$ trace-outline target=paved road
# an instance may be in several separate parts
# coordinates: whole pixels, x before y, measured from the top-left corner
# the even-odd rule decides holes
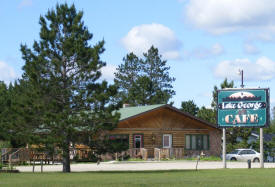
[[[183,170],[188,169],[192,170],[196,168],[196,161],[169,161],[165,162],[163,161],[161,162],[126,162],[128,163],[122,162],[103,162],[98,165],[93,163],[94,164],[71,164],[71,172],[97,171],[131,171],[154,170]],[[210,162],[203,161],[198,163],[198,169],[216,169],[223,168],[223,165],[221,161],[217,162],[212,161]],[[48,172],[58,172],[62,171],[62,165],[43,165],[43,171]],[[247,168],[247,162],[227,162],[227,168]],[[22,172],[32,172],[32,166],[18,166],[15,168]],[[275,163],[265,163],[264,166],[266,168],[275,168]],[[252,163],[252,168],[259,168],[261,164],[257,163]],[[41,172],[41,167],[39,166],[35,166],[35,172]]]

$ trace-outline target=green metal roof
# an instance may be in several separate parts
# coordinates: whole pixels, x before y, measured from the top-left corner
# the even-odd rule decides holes
[[[119,109],[118,111],[121,115],[120,117],[120,121],[136,115],[152,110],[161,106],[163,106],[166,104],[159,104],[155,105],[141,106],[131,107],[127,107]]]

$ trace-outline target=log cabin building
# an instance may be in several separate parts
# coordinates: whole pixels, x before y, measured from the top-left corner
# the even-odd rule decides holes
[[[128,152],[131,157],[136,157],[140,154],[143,159],[152,158],[179,158],[197,156],[203,151],[204,154],[208,156],[221,156],[221,130],[214,125],[189,114],[181,111],[174,107],[166,104],[162,104],[158,105],[154,105],[131,107],[125,107],[120,109],[121,116],[117,127],[108,133],[111,140],[124,142],[129,144],[129,150]]]
[[[198,156],[203,151],[204,154],[208,156],[221,156],[221,130],[216,127],[215,125],[197,118],[187,113],[183,112],[172,106],[163,104],[159,105],[153,105],[133,107],[127,107],[121,108],[118,112],[121,114],[119,122],[116,128],[108,132],[108,137],[111,141],[120,142],[127,144],[129,148],[128,151],[122,153],[130,156],[145,159],[152,158],[156,160],[159,160],[163,158],[175,158],[179,159],[185,157],[191,157]],[[16,153],[18,158],[21,157],[20,161],[25,161],[29,160],[34,161],[61,161],[61,155],[59,154],[51,156],[44,152],[34,151],[30,150],[27,148],[21,148],[16,151],[8,150],[4,150],[5,157],[3,157],[3,148],[2,151],[2,161],[6,159],[8,162],[9,155]],[[86,145],[80,143],[71,148],[71,159],[73,159],[77,156],[81,160],[89,160],[89,154],[92,150]],[[113,159],[114,155],[107,155],[102,155],[102,159],[105,160]],[[21,158],[22,153],[24,155],[30,155],[27,157]]]

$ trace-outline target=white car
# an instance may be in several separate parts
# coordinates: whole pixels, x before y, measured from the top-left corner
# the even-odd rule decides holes
[[[235,150],[227,154],[226,155],[226,160],[237,161],[244,161],[251,160],[253,162],[259,162],[260,160],[260,153],[259,153],[252,149],[235,149]]]

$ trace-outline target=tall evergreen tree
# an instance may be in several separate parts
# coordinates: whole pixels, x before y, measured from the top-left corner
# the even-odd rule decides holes
[[[216,124],[216,114],[214,110],[212,109],[207,108],[203,106],[204,107],[202,107],[198,110],[197,117],[204,120],[210,122],[208,123]]]
[[[131,104],[135,103],[135,98],[132,94],[131,90],[133,86],[134,85],[135,85],[137,80],[138,80],[141,69],[140,59],[133,53],[128,53],[123,59],[123,63],[117,67],[117,73],[115,73],[115,84],[119,86],[119,93],[118,95],[120,101],[121,99],[124,103],[128,103]]]
[[[212,93],[212,98],[213,96],[211,106],[213,107],[216,112],[217,108],[217,94],[218,88],[215,84],[214,89]],[[226,77],[225,79],[220,85],[220,89],[231,88],[235,87],[234,86],[234,82],[233,81],[229,82],[228,81]]]
[[[113,102],[113,98],[117,92],[117,87],[108,85],[106,81],[100,82],[99,79],[101,75],[100,69],[107,64],[100,60],[100,56],[104,51],[104,41],[101,41],[91,47],[90,42],[93,36],[89,31],[82,20],[83,15],[82,11],[77,11],[74,5],[70,6],[66,4],[61,5],[56,5],[55,9],[49,10],[45,16],[41,16],[39,24],[41,25],[40,34],[40,41],[35,41],[33,45],[33,49],[29,49],[26,45],[21,45],[21,50],[25,61],[23,79],[31,85],[37,96],[40,96],[40,103],[46,106],[43,111],[39,116],[42,128],[47,129],[47,134],[62,151],[63,161],[63,172],[70,172],[70,159],[69,154],[70,148],[70,144],[75,142],[80,133],[91,136],[105,129],[113,129],[117,123],[119,116],[117,113],[113,114],[113,111],[118,108],[118,104]]]
[[[28,87],[25,81],[19,80],[11,84],[6,88],[5,95],[1,94],[1,105],[3,108],[0,113],[0,124],[2,131],[4,134],[4,139],[10,141],[11,145],[16,148],[24,146],[28,143],[31,143],[35,135],[34,132],[38,130],[38,127],[36,125],[40,110],[39,108],[35,106],[35,100],[39,98],[34,98],[34,94],[30,94],[34,90],[30,88],[32,87]],[[1,93],[3,93],[1,88]]]
[[[8,89],[6,85],[3,81],[0,81],[0,140],[7,140],[8,136],[7,125],[6,127],[7,123],[6,117],[8,104]]]
[[[129,98],[133,98],[134,102],[138,104],[139,105],[147,105],[154,104],[155,101],[152,95],[153,85],[152,79],[151,81],[150,78],[146,76],[140,76],[135,82],[129,90]]]
[[[175,96],[175,91],[171,88],[173,88],[172,84],[175,80],[175,78],[171,77],[170,78],[169,71],[170,67],[168,66],[167,65],[167,61],[162,59],[162,57],[159,53],[158,49],[153,46],[151,46],[147,53],[144,53],[144,59],[141,60],[144,74],[152,81],[151,100],[151,104],[153,104],[168,103],[169,99],[171,99],[174,94]]]
[[[167,65],[167,61],[162,59],[162,56],[159,54],[158,49],[153,46],[145,53],[144,53],[142,58],[138,58],[137,56],[132,53],[129,54],[123,59],[124,63],[120,65],[117,69],[118,70],[115,74],[115,81],[116,85],[120,88],[120,99],[124,102],[135,106],[138,105],[145,105],[167,103],[172,97],[175,93],[172,84],[176,78],[170,77],[169,72],[170,67]]]
[[[190,114],[194,116],[196,116],[199,110],[199,107],[195,104],[193,100],[189,100],[187,101],[183,101],[181,104],[181,108],[179,109]]]

